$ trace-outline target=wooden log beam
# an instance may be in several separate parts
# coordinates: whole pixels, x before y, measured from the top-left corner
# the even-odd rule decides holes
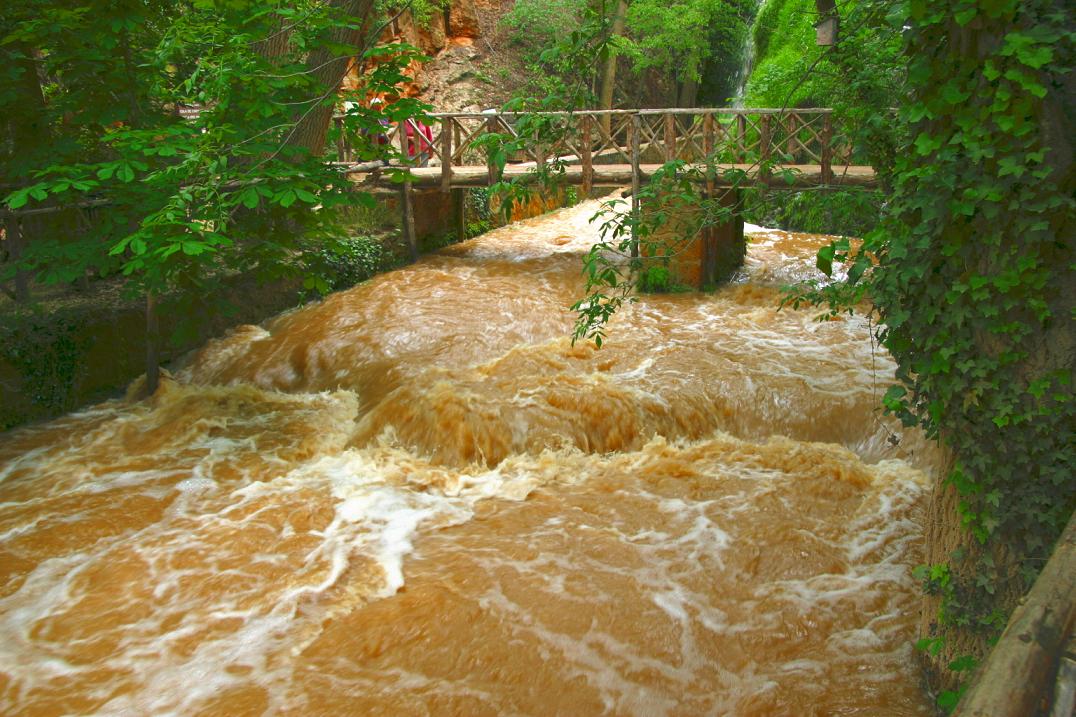
[[[562,117],[568,118],[574,115],[585,115],[593,117],[638,115],[649,116],[670,114],[679,115],[692,115],[709,114],[733,116],[741,115],[768,115],[787,114],[788,109],[776,108],[739,108],[715,107],[713,108],[677,108],[643,109],[588,110],[562,111],[541,111],[527,112],[517,111],[477,112],[456,112],[432,113],[427,116],[434,118],[485,119],[491,116],[510,118],[524,116]],[[815,107],[817,108],[796,108],[796,112],[802,114],[813,114],[831,112],[832,108]]]
[[[1056,678],[1059,658],[1076,625],[1076,514],[1070,520],[1051,557],[1023,602],[1015,609],[1003,634],[973,679],[972,685],[961,700],[954,714],[958,717],[1019,717],[1035,714]]]
[[[726,170],[745,171],[748,182],[763,182],[768,188],[796,190],[816,189],[822,186],[820,165],[784,165],[775,167],[775,174],[760,178],[757,164],[721,164],[715,166],[716,174],[710,179],[716,187],[729,187],[733,184],[722,177]],[[637,164],[618,164],[616,165],[593,165],[593,186],[616,187],[632,185],[632,192],[637,192],[643,181],[653,176],[662,165],[654,164]],[[877,179],[873,168],[866,166],[849,166],[836,173],[830,186],[843,187],[873,188],[877,186]],[[452,187],[482,187],[488,184],[487,168],[483,166],[455,167],[453,171]],[[414,188],[436,188],[440,186],[440,168],[411,168],[408,173]],[[360,188],[379,187],[398,189],[398,185],[382,173],[364,175],[354,174],[350,175]],[[535,168],[532,162],[527,165],[507,165],[502,176],[506,179],[518,179],[534,174]],[[559,179],[569,185],[581,186],[583,182],[583,166],[570,164]],[[791,183],[786,182],[779,174],[785,167],[796,172]],[[700,181],[706,182],[707,178],[703,176]]]

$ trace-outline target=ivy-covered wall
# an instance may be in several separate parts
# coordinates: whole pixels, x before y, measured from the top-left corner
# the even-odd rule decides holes
[[[846,309],[865,297],[872,300],[881,320],[879,337],[898,363],[897,382],[885,395],[886,407],[909,424],[918,424],[949,448],[954,462],[934,490],[928,521],[927,562],[917,572],[928,595],[920,644],[931,664],[942,707],[952,707],[959,697],[959,686],[1004,626],[1012,609],[1046,561],[1076,505],[1076,408],[1073,387],[1076,352],[1076,270],[1072,250],[1076,181],[1072,144],[1076,99],[1073,65],[1073,10],[1063,0],[914,0],[888,13],[893,34],[903,38],[909,88],[898,121],[909,143],[895,155],[884,222],[866,237],[863,251],[851,258],[835,243],[819,259],[848,261],[850,282],[823,288],[812,297]]]
[[[902,43],[901,60],[908,74],[892,129],[898,139],[885,170],[888,191],[881,225],[867,235],[861,252],[850,257],[847,242],[837,242],[819,252],[819,266],[826,272],[833,261],[846,262],[849,280],[813,289],[792,299],[828,303],[833,311],[848,310],[868,298],[879,316],[879,338],[898,363],[897,382],[885,395],[885,406],[909,425],[919,425],[948,448],[953,461],[934,489],[928,515],[926,563],[916,571],[927,595],[920,643],[943,708],[953,708],[967,677],[1003,629],[1014,606],[1045,563],[1076,505],[1076,404],[1073,387],[1076,353],[1076,269],[1072,250],[1076,185],[1073,157],[1076,75],[1073,71],[1074,9],[1064,0],[913,0],[899,4],[862,0],[855,7],[883,11],[888,33]],[[873,114],[881,119],[888,113],[879,105]]]

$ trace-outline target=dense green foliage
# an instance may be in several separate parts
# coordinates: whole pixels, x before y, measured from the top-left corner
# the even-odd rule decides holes
[[[323,72],[359,53],[380,60],[363,90],[388,95],[404,79],[399,70],[413,55],[407,47],[368,48],[370,3],[260,3],[246,2],[64,3],[42,0],[0,10],[0,109],[7,120],[3,146],[4,176],[15,181],[5,201],[11,211],[89,204],[100,206],[94,226],[74,237],[52,230],[46,221],[22,220],[30,244],[18,265],[4,265],[8,276],[17,268],[34,272],[40,282],[55,283],[122,271],[130,294],[183,290],[196,293],[223,276],[238,272],[271,279],[309,271],[323,263],[301,259],[307,250],[347,252],[345,233],[326,208],[373,199],[356,195],[324,151],[325,126],[310,122],[337,104],[337,81]],[[344,125],[363,159],[390,156],[397,150],[371,141],[383,117],[393,121],[422,111],[415,101],[399,100],[380,112],[359,107],[349,111]],[[324,275],[307,273],[307,288],[329,290]],[[178,116],[184,106],[202,109],[194,118]]]
[[[1065,93],[1072,66],[1072,15],[1055,2],[965,2],[958,4],[917,2],[912,5],[907,39],[915,101],[901,111],[915,137],[912,150],[898,160],[892,207],[885,224],[867,245],[881,260],[870,280],[870,292],[886,323],[881,338],[899,363],[902,387],[889,392],[888,405],[908,421],[921,424],[952,447],[959,461],[949,480],[961,494],[963,519],[980,544],[1000,539],[1019,557],[1020,573],[1010,574],[985,560],[957,567],[953,598],[946,605],[945,619],[976,629],[996,630],[996,614],[981,592],[1004,592],[1007,583],[1018,581],[1021,587],[1036,573],[1071,513],[1076,499],[1076,407],[1073,403],[1071,342],[1074,292],[1071,149],[1059,147],[1066,124],[1055,117],[1056,107],[1073,102]]]
[[[887,22],[888,5],[868,0],[848,0],[837,4],[841,20],[840,41],[833,47],[817,47],[813,24],[818,17],[813,0],[767,0],[762,6],[752,28],[756,54],[745,92],[746,107],[834,107],[837,134],[848,138],[854,152],[848,159],[855,164],[872,164],[880,174],[883,185],[887,185],[898,148],[907,143],[901,124],[895,121],[895,108],[904,103],[906,62],[901,53],[901,37]],[[747,207],[748,221],[795,230],[861,236],[875,227],[881,214],[882,196],[874,193],[838,192],[766,197],[763,203]]]
[[[968,540],[946,563],[924,567],[920,574],[928,590],[942,596],[938,636],[924,642],[934,649],[955,630],[988,638],[999,633],[1014,602],[1042,566],[1076,502],[1076,408],[1073,401],[1073,325],[1076,282],[1071,243],[1073,232],[1072,110],[1073,17],[1065,4],[1046,0],[962,0],[956,4],[918,0],[891,13],[893,31],[903,35],[911,95],[899,118],[914,139],[896,159],[893,186],[884,223],[869,235],[858,258],[831,246],[819,259],[822,266],[834,259],[848,261],[850,281],[819,290],[812,296],[844,309],[869,296],[882,321],[879,337],[898,362],[898,383],[886,395],[886,406],[909,424],[919,425],[952,449],[957,462],[946,482],[958,492],[960,519],[968,530]]]
[[[538,0],[518,0],[503,21],[515,41],[525,48],[535,85],[530,92],[548,94],[560,87],[573,88],[569,95],[581,106],[592,106],[607,52],[615,54],[628,72],[619,76],[617,93],[619,106],[641,106],[650,101],[672,106],[685,94],[673,94],[686,83],[699,87],[699,101],[722,106],[736,89],[735,83],[750,19],[755,6],[754,0],[679,0],[675,2],[652,0],[633,0],[628,5],[623,36],[611,35],[616,0],[556,0],[552,3]],[[651,82],[639,82],[645,75]]]
[[[751,223],[793,231],[857,237],[862,237],[877,226],[883,210],[884,194],[878,191],[850,190],[822,190],[824,191],[770,192],[756,198],[744,208],[744,218]]]

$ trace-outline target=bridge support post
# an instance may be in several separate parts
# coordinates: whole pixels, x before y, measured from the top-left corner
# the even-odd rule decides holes
[[[731,212],[730,218],[723,222],[706,228],[702,240],[704,245],[702,254],[703,264],[700,272],[701,276],[700,288],[714,285],[728,280],[743,263],[746,255],[746,245],[744,233],[744,221],[739,211],[742,200],[740,191],[736,189],[719,190],[718,198],[722,208],[727,209]]]
[[[466,207],[466,198],[464,189],[453,189],[453,198],[454,222],[457,240],[461,242],[467,240]]]
[[[710,289],[730,278],[743,263],[746,253],[743,218],[736,212],[740,208],[741,198],[739,190],[717,188],[712,194],[704,191],[703,196],[719,202],[722,208],[729,210],[730,214],[726,221],[701,227],[702,209],[695,204],[665,203],[660,196],[653,200],[653,209],[663,211],[668,219],[649,238],[642,250],[644,271],[657,265],[668,270],[663,285],[653,283],[651,272],[643,281],[644,289],[658,291],[680,287],[692,287],[702,290]],[[641,211],[648,211],[645,204]]]
[[[419,255],[417,242],[411,182],[405,182],[401,187],[400,191],[401,195],[400,203],[402,216],[401,215],[402,222],[401,226],[403,235],[409,250],[410,257],[412,262],[417,261]]]

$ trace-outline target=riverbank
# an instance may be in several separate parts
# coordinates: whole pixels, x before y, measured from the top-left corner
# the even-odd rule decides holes
[[[63,414],[122,393],[129,384],[145,372],[145,308],[141,298],[124,296],[119,279],[102,279],[81,288],[68,286],[34,286],[35,302],[22,307],[0,294],[0,431]],[[320,298],[305,287],[298,266],[295,277],[264,283],[252,276],[235,275],[221,278],[203,291],[165,297],[158,308],[162,341],[161,362],[165,365],[241,324],[258,324],[282,312]],[[382,273],[404,266],[408,260],[393,202],[382,202],[372,210],[357,207],[343,212],[349,235],[338,254],[325,252],[317,258],[332,291],[345,290]],[[508,222],[533,217],[577,200],[574,192],[537,195],[525,202],[517,202],[507,216],[485,190],[466,192],[464,235],[471,238]],[[424,254],[457,241],[450,200],[433,191],[426,202],[417,206],[420,221],[419,250]]]

